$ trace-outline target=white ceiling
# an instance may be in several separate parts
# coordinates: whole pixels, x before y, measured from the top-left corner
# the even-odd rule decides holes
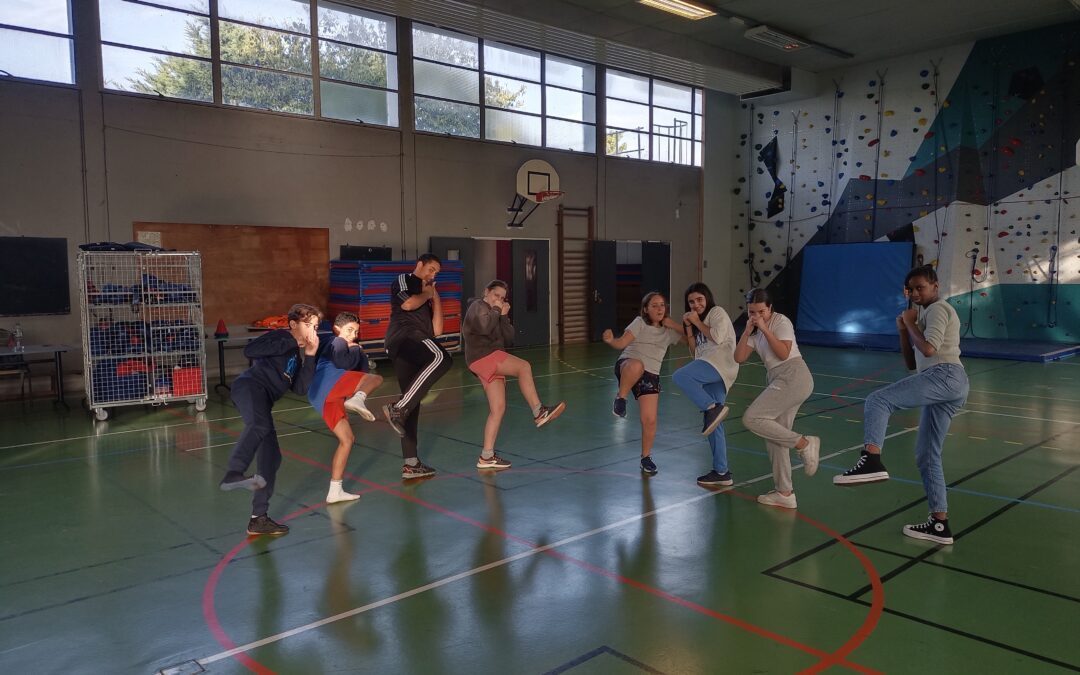
[[[736,55],[773,64],[791,66],[814,72],[1046,26],[1080,20],[1080,11],[1067,0],[696,0],[717,10],[718,16],[696,21],[682,19],[630,0],[464,0],[498,12],[693,61],[708,66],[731,61]],[[743,38],[745,28],[763,23],[808,40],[854,54],[853,58],[841,58],[815,47],[788,54]],[[732,16],[746,20],[746,24],[733,20]]]

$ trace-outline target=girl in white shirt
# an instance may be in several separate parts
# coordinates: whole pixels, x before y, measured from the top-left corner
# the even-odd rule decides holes
[[[727,313],[714,303],[711,291],[705,284],[699,282],[691,285],[684,294],[686,311],[683,321],[694,360],[674,373],[673,380],[703,413],[704,422],[702,433],[708,437],[712,455],[712,470],[696,480],[702,486],[728,486],[733,484],[733,477],[728,467],[726,442],[722,422],[729,410],[724,404],[726,397],[738,374],[739,365],[734,359],[736,336],[732,323]]]
[[[620,338],[616,339],[610,329],[603,331],[603,341],[614,348],[623,350],[615,363],[615,375],[619,382],[618,394],[613,405],[613,414],[623,419],[626,415],[626,395],[632,392],[639,405],[642,434],[641,470],[648,475],[655,475],[658,470],[651,456],[651,448],[656,434],[661,365],[669,346],[684,340],[680,324],[669,317],[667,299],[659,292],[653,291],[644,296],[639,315],[626,328]]]
[[[792,509],[798,508],[793,490],[789,449],[794,447],[803,460],[806,474],[811,477],[817,470],[820,445],[819,437],[800,435],[791,429],[799,409],[812,393],[814,384],[812,376],[800,353],[792,324],[784,315],[772,311],[772,301],[766,289],[752,289],[746,296],[748,320],[734,352],[734,360],[743,364],[755,350],[764,362],[767,373],[767,386],[744,413],[743,422],[747,429],[765,440],[772,466],[775,489],[758,497],[757,501],[762,504]]]

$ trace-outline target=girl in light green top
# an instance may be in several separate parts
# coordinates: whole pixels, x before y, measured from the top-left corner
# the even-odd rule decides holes
[[[969,381],[959,357],[960,323],[954,308],[940,297],[937,274],[932,266],[926,265],[912,269],[905,280],[905,293],[914,305],[900,314],[896,319],[901,351],[907,367],[918,372],[872,393],[866,400],[864,419],[864,451],[855,466],[833,479],[834,484],[848,485],[887,480],[889,476],[881,459],[889,418],[895,410],[923,407],[915,447],[915,460],[926,491],[930,514],[926,523],[904,526],[902,533],[907,536],[950,545],[954,540],[948,521],[947,494],[941,459],[944,442],[952,419],[964,405],[969,391]]]

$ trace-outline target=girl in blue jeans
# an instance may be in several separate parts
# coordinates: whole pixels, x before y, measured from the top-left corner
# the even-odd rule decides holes
[[[726,397],[738,374],[739,366],[733,358],[737,339],[731,320],[722,308],[715,305],[711,291],[704,283],[691,284],[684,294],[686,312],[682,319],[694,360],[674,373],[673,380],[703,413],[704,420],[702,434],[708,437],[712,455],[712,470],[696,480],[702,486],[729,486],[733,484],[733,476],[728,466],[726,440],[722,423],[729,410],[724,404]]]
[[[938,276],[932,266],[924,265],[910,271],[905,280],[905,293],[915,305],[900,314],[896,319],[901,351],[907,367],[917,373],[871,393],[865,404],[864,429],[864,450],[855,466],[832,480],[836,485],[848,485],[886,480],[889,476],[881,459],[881,453],[889,417],[895,410],[923,407],[915,447],[915,457],[928,499],[930,514],[926,523],[903,526],[905,536],[951,545],[954,540],[948,522],[946,489],[941,460],[943,444],[952,419],[965,403],[969,390],[969,382],[960,359],[960,321],[954,308],[939,296]]]

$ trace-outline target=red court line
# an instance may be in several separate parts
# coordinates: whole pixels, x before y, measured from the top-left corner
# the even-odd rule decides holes
[[[214,600],[215,590],[218,582],[228,564],[245,548],[253,541],[256,537],[247,537],[222,557],[212,571],[204,588],[202,603],[204,618],[210,631],[218,642],[228,650],[234,649],[237,645],[231,639],[221,626],[217,616]],[[263,675],[269,675],[275,672],[255,660],[246,653],[239,653],[234,656],[239,662],[253,672]],[[289,515],[285,520],[291,519],[324,505],[320,504],[301,509]]]
[[[878,671],[847,661],[846,657],[866,639],[875,628],[882,612],[884,595],[879,576],[870,561],[855,547],[840,535],[826,526],[798,513],[800,518],[836,539],[855,554],[866,570],[874,590],[874,604],[860,629],[843,645],[831,654],[794,640],[731,615],[716,611],[644,583],[551,549],[545,550],[544,553],[697,612],[725,622],[746,631],[815,656],[822,660],[806,672],[817,672],[833,665],[838,665],[865,673],[877,673]],[[539,545],[453,511],[345,471],[345,476],[370,487],[363,492],[382,491],[530,548],[538,549]],[[217,584],[227,564],[255,538],[249,537],[235,547],[215,567],[204,588],[203,601],[204,616],[216,640],[228,650],[235,649],[235,645],[221,627],[216,615],[213,599]],[[282,454],[301,462],[329,472],[330,467],[306,456],[282,449]],[[273,672],[244,653],[235,656],[245,666],[257,673]],[[287,516],[284,521],[323,506],[320,504],[302,509]],[[729,491],[732,495],[745,499],[757,499],[734,491]],[[236,431],[218,426],[219,431],[236,436]],[[459,475],[451,474],[439,478],[451,478]],[[576,473],[601,473],[576,471]]]
[[[798,517],[836,540],[857,558],[869,577],[872,588],[872,601],[870,610],[859,629],[839,648],[828,657],[803,672],[808,673],[817,673],[833,665],[842,665],[847,656],[865,641],[876,628],[883,613],[884,603],[884,588],[878,572],[872,563],[861,550],[840,534],[823,524],[798,513]]]
[[[862,551],[842,535],[821,522],[811,518],[796,510],[796,517],[814,527],[837,541],[851,552],[861,564],[870,581],[872,589],[872,601],[870,610],[859,629],[840,647],[813,666],[800,672],[805,673],[816,673],[834,665],[847,665],[844,661],[848,655],[864,642],[875,629],[883,613],[884,603],[884,588],[878,572],[872,562],[864,555]],[[730,495],[750,501],[756,501],[756,497],[735,491],[730,491]]]

